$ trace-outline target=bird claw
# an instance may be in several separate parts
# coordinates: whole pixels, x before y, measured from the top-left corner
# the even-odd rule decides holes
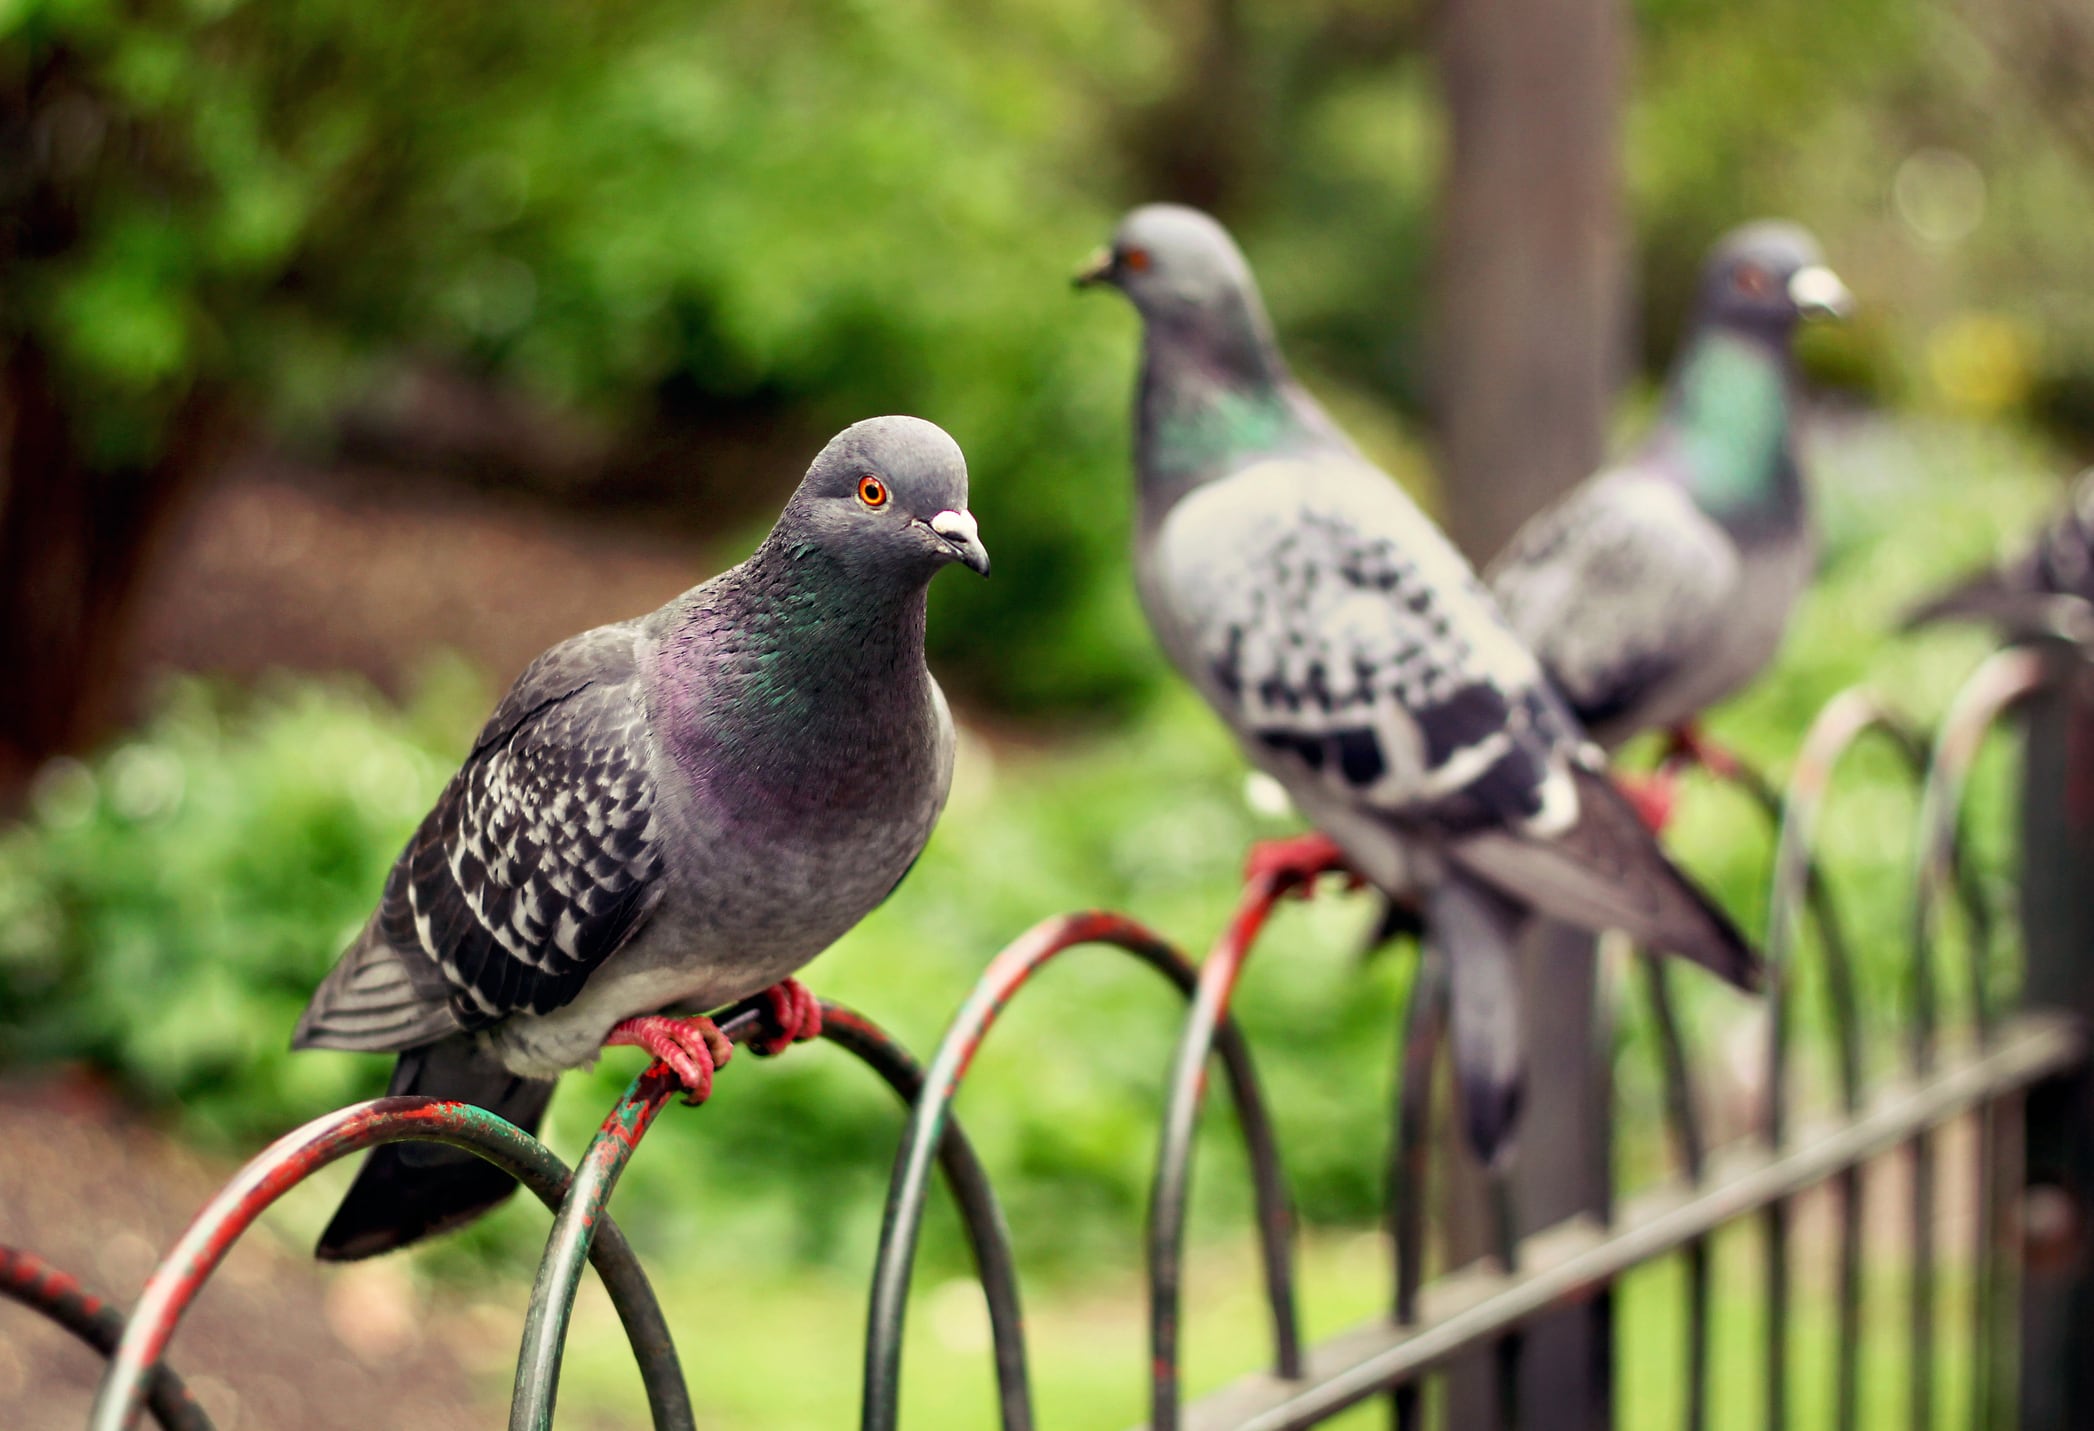
[[[604,1040],[605,1046],[636,1046],[644,1049],[678,1076],[688,1105],[702,1104],[709,1097],[715,1072],[732,1058],[733,1045],[708,1016],[686,1018],[663,1015],[647,1015],[627,1019],[614,1026]]]
[[[1245,878],[1247,882],[1264,878],[1273,881],[1277,892],[1292,893],[1303,900],[1313,896],[1315,879],[1328,872],[1346,875],[1348,891],[1364,888],[1365,880],[1351,868],[1343,851],[1326,836],[1317,831],[1298,836],[1254,843],[1245,863]]]
[[[812,1040],[821,1034],[823,1022],[819,1000],[797,979],[789,978],[763,991],[769,1006],[770,1021],[775,1030],[749,1040],[752,1051],[762,1056],[775,1056],[796,1042]]]

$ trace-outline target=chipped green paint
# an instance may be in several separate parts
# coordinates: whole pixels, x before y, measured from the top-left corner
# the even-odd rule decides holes
[[[1761,344],[1720,332],[1712,332],[1699,340],[1687,360],[1678,388],[1678,414],[1693,496],[1707,511],[1736,514],[1772,499],[1783,464],[1789,434],[1787,377],[1778,355]]]
[[[618,1178],[662,1107],[681,1087],[675,1074],[657,1059],[636,1078],[605,1119],[578,1164],[556,1216],[535,1280],[518,1359],[510,1417],[511,1431],[548,1431],[552,1424],[564,1343],[584,1264]]]
[[[124,1431],[135,1422],[149,1374],[203,1285],[232,1246],[270,1205],[327,1165],[373,1146],[404,1141],[438,1142],[471,1151],[509,1172],[549,1207],[560,1207],[571,1182],[566,1167],[543,1145],[496,1114],[470,1104],[412,1096],[395,1096],[363,1102],[318,1118],[284,1136],[246,1164],[194,1220],[149,1279],[98,1390],[90,1424],[94,1431]],[[628,1244],[607,1217],[594,1228],[593,1258],[632,1343],[658,1431],[687,1431],[694,1425],[689,1398],[659,1306]]]

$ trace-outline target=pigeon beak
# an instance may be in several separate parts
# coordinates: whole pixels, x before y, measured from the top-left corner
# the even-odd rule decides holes
[[[979,537],[977,522],[970,512],[963,510],[946,510],[936,514],[928,524],[931,530],[950,545],[954,558],[984,577],[990,573],[990,558]]]
[[[1072,283],[1075,288],[1084,288],[1110,281],[1115,267],[1115,258],[1111,248],[1102,246],[1091,254],[1073,276]]]
[[[1810,265],[1796,271],[1787,284],[1789,298],[1803,316],[1843,319],[1850,315],[1855,305],[1852,294],[1836,274],[1823,265]]]

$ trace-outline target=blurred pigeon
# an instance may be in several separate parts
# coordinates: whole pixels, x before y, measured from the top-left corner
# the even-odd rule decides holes
[[[1797,379],[1789,339],[1803,315],[1844,313],[1852,301],[1808,234],[1790,223],[1758,222],[1722,239],[1706,262],[1691,326],[1671,374],[1661,415],[1649,434],[1624,462],[1604,470],[1524,524],[1485,574],[1507,618],[1590,734],[1610,749],[1645,729],[1677,730],[1681,747],[1698,754],[1709,750],[1687,727],[1701,711],[1750,683],[1773,659],[1796,601],[1810,581],[1814,562],[1806,489],[1791,424]],[[1657,824],[1669,806],[1669,783],[1653,790],[1649,814]]]
[[[885,416],[848,427],[817,457],[767,538],[747,560],[646,616],[582,633],[545,652],[518,679],[392,869],[376,912],[313,997],[294,1034],[293,1047],[400,1052],[389,1092],[468,1100],[534,1130],[560,1071],[590,1063],[605,1044],[637,1044],[676,1068],[691,1101],[702,1101],[730,1047],[708,1020],[666,1017],[660,1009],[712,1009],[769,988],[777,1028],[763,1052],[820,1031],[819,1007],[791,976],[893,891],[920,853],[947,797],[955,747],[951,714],[923,659],[927,583],[953,561],[985,574],[990,564],[968,509],[965,459],[946,432],[920,419]],[[463,1223],[505,1198],[515,1183],[469,1152],[411,1142],[374,1149],[318,1245],[318,1256],[337,1261],[379,1253]]]
[[[1747,989],[1761,981],[1761,964],[1727,917],[1668,862],[1464,559],[1396,483],[1368,462],[1286,370],[1244,258],[1220,225],[1192,209],[1158,204],[1134,210],[1078,281],[1107,283],[1127,294],[1145,322],[1136,411],[1137,577],[1144,606],[1162,647],[1235,732],[1251,760],[1278,780],[1320,833],[1254,853],[1253,868],[1300,880],[1341,867],[1395,896],[1423,895],[1429,936],[1452,977],[1456,1064],[1470,1137],[1487,1161],[1498,1155],[1517,1112],[1520,1082],[1513,965],[1519,937],[1537,911],[1589,929],[1623,928],[1656,949],[1688,956]]]
[[[2076,478],[2064,508],[2041,530],[2026,551],[1990,570],[1978,573],[1911,610],[1902,622],[1907,629],[1945,620],[1987,621],[2018,637],[2054,629],[2059,597],[2094,603],[2094,467]]]

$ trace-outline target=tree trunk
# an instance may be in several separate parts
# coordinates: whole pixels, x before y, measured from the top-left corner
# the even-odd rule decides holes
[[[25,342],[8,355],[0,372],[0,667],[10,694],[0,705],[0,806],[8,804],[30,772],[51,755],[79,748],[105,731],[116,714],[131,607],[142,569],[199,475],[220,455],[226,428],[223,404],[200,392],[185,399],[171,420],[170,439],[158,461],[140,468],[99,469],[88,461],[75,437],[76,415],[66,409],[41,352]]]
[[[1438,16],[1438,59],[1450,122],[1437,279],[1435,395],[1447,516],[1453,536],[1478,563],[1489,559],[1527,516],[1595,469],[1603,456],[1607,417],[1624,343],[1625,280],[1619,149],[1621,85],[1629,35],[1621,0],[1444,0]],[[1532,939],[1520,979],[1529,1094],[1508,1179],[1511,1231],[1522,1235],[1583,1211],[1604,1214],[1608,1200],[1607,1081],[1603,1041],[1596,1038],[1593,940],[1567,928],[1548,926]],[[1449,1376],[1449,1426],[1498,1425],[1500,1390],[1518,1397],[1518,1423],[1530,1428],[1598,1428],[1610,1423],[1612,1318],[1605,1297],[1537,1320],[1516,1343],[1465,1359]],[[1448,1174],[1447,1265],[1458,1266],[1490,1254],[1493,1242],[1492,1194],[1457,1128],[1449,1127],[1438,1150]]]
[[[1435,389],[1444,486],[1452,536],[1480,563],[1496,552],[1523,519],[1594,468],[1601,456],[1623,343],[1624,247],[1619,150],[1621,85],[1627,46],[1627,19],[1620,0],[1446,0],[1439,13],[1438,56],[1450,127],[1438,260]]]

